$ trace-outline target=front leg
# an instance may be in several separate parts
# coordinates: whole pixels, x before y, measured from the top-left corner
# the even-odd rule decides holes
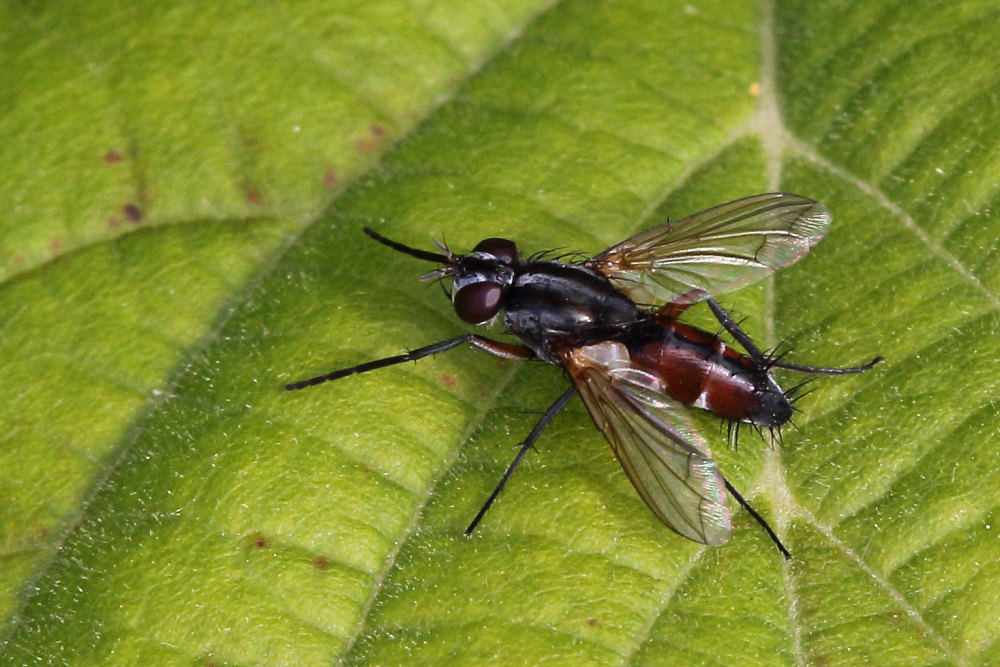
[[[283,387],[288,391],[293,391],[354,375],[410,361],[414,361],[452,349],[466,342],[502,358],[516,360],[529,360],[535,355],[531,350],[520,346],[496,341],[474,334],[465,334],[458,337],[433,344],[403,354],[363,363],[352,367],[336,370],[329,373],[287,384]]]
[[[473,346],[505,359],[525,361],[536,357],[533,351],[526,347],[519,345],[497,341],[476,335],[471,335],[469,341]]]

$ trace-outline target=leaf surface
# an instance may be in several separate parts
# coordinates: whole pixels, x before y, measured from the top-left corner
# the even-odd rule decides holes
[[[751,3],[711,2],[406,3],[388,0],[364,4],[125,8],[109,3],[1,8],[0,69],[4,76],[0,189],[1,344],[0,551],[4,662],[439,664],[461,662],[592,664],[994,664],[1000,660],[997,513],[1000,466],[994,365],[998,346],[998,202],[997,3]],[[726,474],[772,522],[796,557],[787,564],[743,512],[728,547],[704,548],[670,534],[642,505],[577,401],[557,419],[471,539],[461,534],[543,408],[563,391],[565,380],[552,366],[504,362],[468,349],[291,394],[281,384],[457,335],[465,330],[437,289],[415,281],[430,266],[372,243],[359,232],[364,225],[419,248],[439,237],[460,252],[488,235],[513,238],[527,253],[559,247],[593,254],[644,228],[742,196],[778,188],[819,199],[834,213],[833,230],[803,261],[725,300],[766,346],[788,338],[799,363],[855,365],[881,353],[888,362],[864,376],[818,378],[778,449],[748,438],[732,451],[710,416],[697,418]]]

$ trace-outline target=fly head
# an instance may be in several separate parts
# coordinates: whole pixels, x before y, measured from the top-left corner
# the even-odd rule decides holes
[[[477,244],[471,253],[456,259],[453,272],[453,301],[456,314],[464,321],[471,324],[484,324],[497,315],[503,306],[503,298],[514,277],[514,268],[517,262],[517,249],[515,244],[507,239],[495,238],[488,238]]]

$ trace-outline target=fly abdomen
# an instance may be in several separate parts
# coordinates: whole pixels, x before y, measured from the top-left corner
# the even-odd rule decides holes
[[[779,427],[788,421],[793,413],[790,402],[766,369],[739,352],[727,346],[714,335],[683,323],[673,322],[644,333],[630,347],[632,361],[661,378],[664,392],[685,405],[701,408],[728,419],[750,423],[762,427]]]

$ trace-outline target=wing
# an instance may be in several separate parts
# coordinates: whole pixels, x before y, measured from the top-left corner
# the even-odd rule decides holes
[[[731,534],[731,525],[724,480],[707,446],[693,428],[683,406],[661,392],[655,376],[632,365],[625,346],[615,341],[567,350],[562,355],[563,361],[593,420],[608,441],[630,481],[657,518],[677,533],[694,541],[710,545],[727,543]]]
[[[589,260],[586,265],[606,275],[617,288],[639,303],[650,304],[669,302],[694,303],[710,296],[717,296],[762,279],[777,269],[794,263],[826,234],[832,218],[825,206],[811,199],[788,193],[765,193],[726,203],[672,223],[667,223],[640,233]]]

